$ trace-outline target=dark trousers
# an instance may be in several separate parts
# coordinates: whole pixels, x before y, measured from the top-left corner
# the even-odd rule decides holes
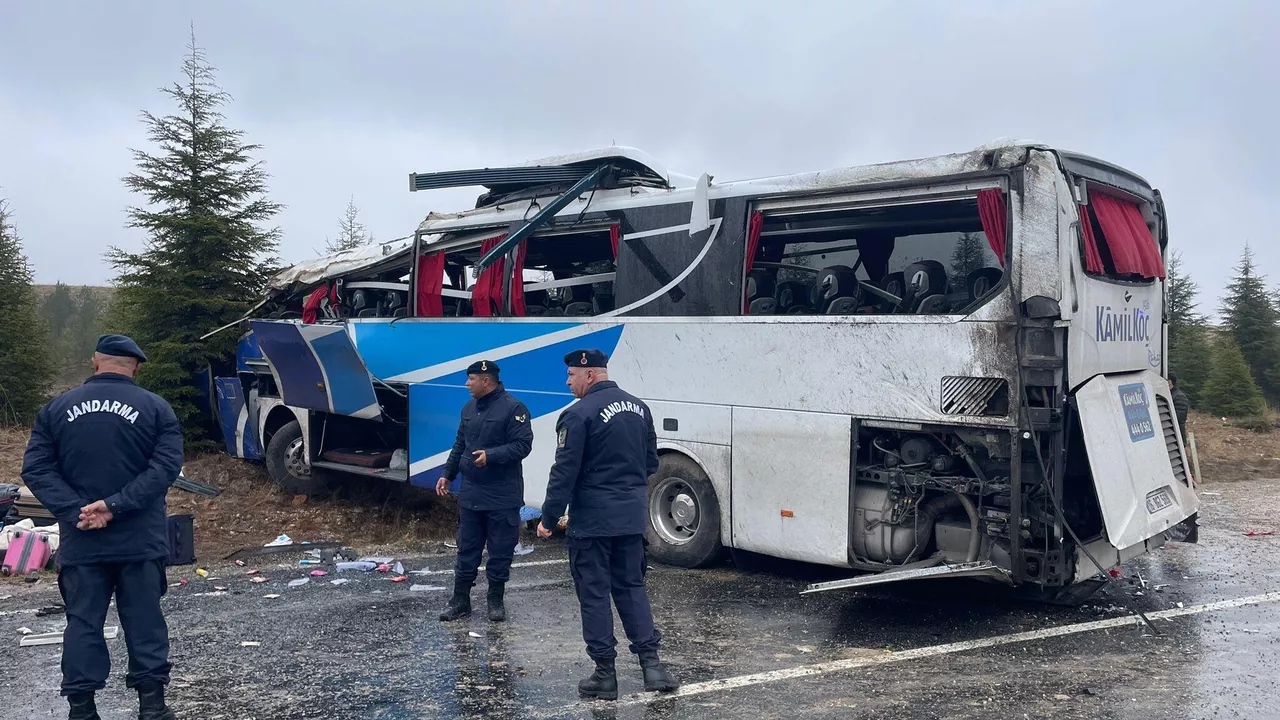
[[[59,568],[58,584],[66,609],[67,625],[64,635],[62,663],[62,695],[91,692],[104,688],[109,674],[110,660],[103,632],[107,613],[113,594],[128,651],[128,670],[125,686],[132,688],[146,682],[168,683],[171,665],[168,661],[169,642],[167,626],[160,607],[160,599],[167,590],[164,559],[146,561],[63,566]]]
[[[519,539],[519,508],[501,510],[483,511],[460,508],[460,519],[458,537],[458,552],[455,570],[455,583],[460,587],[470,588],[475,582],[483,551],[487,544],[488,558],[486,574],[489,583],[504,583],[508,581],[515,547]]]
[[[616,658],[616,642],[613,631],[613,613],[610,606],[611,597],[630,643],[630,651],[635,654],[658,651],[660,636],[654,625],[644,580],[646,561],[643,535],[627,535],[615,537],[567,538],[570,566],[579,599],[584,638],[589,656],[594,660],[612,660]]]

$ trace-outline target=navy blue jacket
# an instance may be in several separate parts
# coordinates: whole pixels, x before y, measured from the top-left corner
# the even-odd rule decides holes
[[[130,377],[113,373],[94,375],[82,385],[54,398],[38,412],[24,459],[22,479],[41,503],[60,523],[59,564],[66,565],[149,560],[167,557],[166,493],[181,471],[183,459],[183,433],[172,408],[164,399],[137,386]],[[82,506],[104,499],[114,517],[103,529],[81,531],[76,528]]]
[[[585,396],[562,413],[557,423],[557,451],[547,490],[541,523],[550,530],[569,507],[570,517],[567,532],[570,537],[602,537],[643,534],[647,525],[647,480],[659,469],[656,438],[651,411],[643,402],[622,390],[612,381],[603,381],[591,387]]]
[[[451,482],[461,469],[462,485],[459,497],[460,506],[472,510],[485,511],[517,509],[524,504],[522,461],[531,451],[534,438],[528,408],[500,385],[486,396],[471,400],[464,406],[456,439],[441,476]],[[486,466],[481,468],[474,466],[473,453],[478,450],[486,450]]]

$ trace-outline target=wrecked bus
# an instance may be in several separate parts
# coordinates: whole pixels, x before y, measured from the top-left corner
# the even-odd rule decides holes
[[[278,482],[305,492],[333,471],[434,486],[455,437],[467,365],[482,357],[501,363],[504,383],[532,412],[536,443],[525,464],[527,519],[537,517],[553,455],[556,418],[574,400],[564,385],[563,354],[583,346],[609,353],[611,376],[651,406],[662,466],[649,483],[650,552],[662,562],[691,568],[713,562],[724,548],[881,574],[810,587],[819,590],[913,577],[978,576],[1061,596],[1097,582],[1105,571],[1162,543],[1173,532],[1193,540],[1197,501],[1165,378],[1165,210],[1159,193],[1133,172],[1090,157],[1033,143],[999,143],[955,155],[727,183],[672,174],[638,150],[614,148],[507,167],[410,175],[410,191],[483,185],[474,209],[428,215],[410,240],[304,264],[281,275],[241,342],[236,376],[215,379],[230,454],[263,460]]]

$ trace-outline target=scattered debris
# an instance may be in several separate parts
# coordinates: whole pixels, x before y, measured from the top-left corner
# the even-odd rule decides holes
[[[240,643],[242,647],[258,647],[262,644],[257,641],[244,641]]]
[[[202,578],[206,578],[209,576],[209,572],[206,569],[200,568],[195,571],[197,575]]]
[[[24,634],[20,641],[20,647],[26,647],[59,644],[63,643],[63,631],[38,634]],[[115,639],[118,635],[119,630],[118,626],[109,626],[104,628],[103,636],[106,640]]]
[[[274,540],[264,545],[263,547],[275,547],[288,546],[293,544],[293,540],[286,534],[281,534]]]
[[[340,572],[349,571],[355,571],[372,572],[377,566],[375,562],[361,561],[338,562],[335,566],[336,571]]]
[[[390,572],[392,568],[389,563],[383,563],[376,566],[376,571],[381,573],[385,573]]]
[[[263,583],[268,582],[268,578],[260,575],[254,577],[250,579],[250,582],[255,583]]]
[[[239,567],[243,567],[247,564],[242,560],[238,559],[234,561],[234,564]]]
[[[309,572],[310,576],[315,577],[322,577],[327,575],[329,571],[319,569]]]
[[[1071,697],[1065,694],[1055,694],[1053,699],[1060,701],[1066,701],[1071,699]]]
[[[403,564],[397,561],[393,567],[392,572],[397,575],[401,575],[405,574],[405,570]]]
[[[1274,531],[1269,530],[1264,531],[1250,531],[1244,534],[1247,537],[1253,537],[1272,536]]]
[[[473,631],[469,631],[468,635],[473,638],[480,638],[483,636]]]
[[[32,629],[25,627],[21,627],[17,629],[18,633],[22,635],[29,635],[33,633]]]
[[[262,572],[258,569],[252,569],[247,571],[246,570],[246,575],[256,575]]]
[[[1169,586],[1169,585],[1170,584],[1167,583],[1163,584],[1159,584],[1155,585],[1153,589],[1158,592],[1162,591],[1162,589]]]
[[[445,586],[415,584],[410,587],[410,592],[421,592],[441,590],[447,590]]]
[[[288,582],[288,587],[298,587],[306,584],[309,582],[309,578],[298,578]]]
[[[393,582],[400,583],[404,582],[409,579],[407,575],[398,575],[389,579]]]
[[[281,595],[277,594],[267,594],[263,596],[266,599],[277,599],[281,597]]]
[[[802,653],[811,654],[815,652],[815,648],[808,646],[796,646],[796,650]]]
[[[56,604],[51,606],[46,607],[36,610],[35,615],[38,617],[43,617],[51,615],[58,615],[65,614],[65,606],[61,604]]]
[[[340,578],[336,579],[330,581],[331,584],[336,586],[345,584],[351,581],[344,578]]]
[[[214,590],[217,591],[227,591],[229,588],[222,586],[214,586]]]
[[[530,545],[526,546],[519,542],[518,542],[514,550],[514,556],[522,556],[530,554],[534,552],[536,546]]]
[[[223,557],[224,560],[229,560],[244,556],[257,556],[289,552],[298,552],[304,545],[308,548],[335,548],[340,547],[340,543],[329,541],[321,542],[277,545],[269,544],[260,548],[256,547],[242,548],[232,552]]]
[[[381,565],[385,564],[388,565],[395,561],[395,558],[391,557],[364,557],[359,559],[360,562],[372,562],[376,565]]]
[[[443,544],[446,548],[455,549],[458,547],[456,543],[445,541]]]
[[[299,561],[299,565],[317,565],[321,563],[321,560],[317,558],[304,558]]]

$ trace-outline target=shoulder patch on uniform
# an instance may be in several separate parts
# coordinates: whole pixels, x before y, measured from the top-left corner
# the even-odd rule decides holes
[[[518,414],[513,417],[519,423],[524,423],[528,418],[527,412],[523,414]]]
[[[565,447],[567,439],[567,428],[561,427],[558,432],[557,439],[557,446],[559,450]]]

